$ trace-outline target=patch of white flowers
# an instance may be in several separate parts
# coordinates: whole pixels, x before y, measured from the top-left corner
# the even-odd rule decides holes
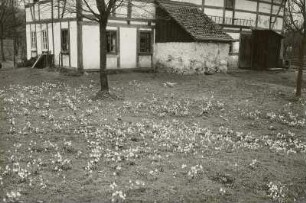
[[[204,170],[203,169],[202,165],[195,165],[197,166],[192,166],[188,172],[187,175],[189,179],[193,179],[194,178],[200,173]]]
[[[268,188],[268,196],[272,198],[272,199],[281,203],[285,201],[287,188],[286,187],[285,185],[284,185],[279,182],[277,183],[274,182],[270,182],[267,184]]]

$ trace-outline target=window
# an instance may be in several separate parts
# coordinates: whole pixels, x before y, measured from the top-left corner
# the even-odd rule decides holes
[[[234,6],[235,0],[225,0],[225,8],[228,9],[234,9]]]
[[[69,33],[68,29],[62,29],[61,32],[61,49],[63,53],[69,53]]]
[[[107,43],[107,53],[117,53],[117,32],[115,31],[107,31],[106,37]]]
[[[140,32],[139,37],[139,52],[141,53],[145,53],[150,54],[152,50],[151,45],[151,32]]]
[[[31,32],[31,47],[32,49],[36,49],[36,33],[35,32]]]
[[[42,32],[42,49],[44,50],[48,50],[48,37],[47,32],[48,31],[44,30]]]

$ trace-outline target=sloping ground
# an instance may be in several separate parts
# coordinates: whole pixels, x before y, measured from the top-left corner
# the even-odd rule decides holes
[[[181,76],[164,74],[143,74],[137,73],[110,75],[111,92],[123,99],[116,100],[92,101],[92,96],[99,90],[98,75],[95,73],[80,77],[70,77],[35,69],[0,70],[0,117],[1,131],[0,182],[1,186],[0,197],[2,201],[7,202],[163,202],[292,202],[296,200],[302,202],[306,194],[306,147],[305,130],[306,104],[305,97],[297,102],[293,97],[295,72],[256,72],[246,71],[233,73],[226,75],[200,76]]]

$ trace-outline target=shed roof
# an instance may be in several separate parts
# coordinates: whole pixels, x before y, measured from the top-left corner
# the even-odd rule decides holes
[[[165,0],[157,0],[157,4],[164,10],[187,32],[197,41],[220,41],[229,42],[233,40],[230,36],[223,31],[221,27],[214,22],[205,14],[197,7],[199,6],[189,3],[178,3],[172,2]]]
[[[281,34],[273,30],[268,29],[264,29],[256,28],[257,29],[252,29],[252,32],[255,33],[267,33],[275,36],[279,38],[284,38],[284,35]]]

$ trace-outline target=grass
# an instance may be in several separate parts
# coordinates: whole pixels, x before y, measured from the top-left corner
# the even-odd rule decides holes
[[[305,132],[306,104],[305,97],[297,100],[293,97],[295,72],[257,72],[245,71],[209,76],[182,76],[160,73],[132,73],[109,75],[111,94],[117,95],[119,99],[99,100],[92,100],[99,87],[98,74],[94,73],[78,77],[65,76],[58,73],[32,69],[16,69],[0,71],[0,150],[0,182],[1,186],[0,197],[2,202],[296,202],[303,202],[306,195],[306,145]]]

